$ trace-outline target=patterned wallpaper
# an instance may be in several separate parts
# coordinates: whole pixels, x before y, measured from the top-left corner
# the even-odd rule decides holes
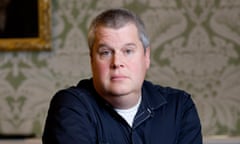
[[[86,32],[90,22],[95,15],[109,7],[123,7],[131,9],[140,15],[145,22],[151,41],[152,59],[151,67],[146,78],[164,86],[170,86],[183,89],[191,93],[196,104],[199,112],[203,128],[204,135],[223,135],[240,136],[240,20],[240,0],[119,0],[115,1],[109,0],[52,0],[52,51],[48,52],[0,52],[0,133],[5,134],[26,134],[35,133],[40,137],[50,99],[57,90],[76,84],[81,78],[87,78],[91,76],[86,38]]]

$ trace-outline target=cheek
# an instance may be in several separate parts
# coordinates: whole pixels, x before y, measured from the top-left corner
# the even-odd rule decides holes
[[[92,70],[95,76],[96,75],[100,75],[101,78],[102,76],[107,74],[109,70],[109,65],[107,63],[103,63],[96,61],[94,62],[92,62]]]
[[[139,77],[140,74],[141,76],[144,69],[143,64],[141,63],[138,62],[140,61],[135,62],[131,62],[129,61],[127,65],[128,65],[128,69],[132,74],[134,77]]]
[[[135,60],[131,62],[131,67],[135,70],[141,70],[141,72],[146,70],[147,68],[148,70],[148,62],[146,58],[146,57],[143,56],[135,59],[133,59]]]

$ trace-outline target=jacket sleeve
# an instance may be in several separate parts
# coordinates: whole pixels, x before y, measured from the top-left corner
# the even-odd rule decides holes
[[[70,93],[67,91],[59,91],[53,98],[50,105],[45,125],[43,134],[42,139],[43,144],[94,144],[96,140],[96,134],[93,122],[89,114],[86,106],[83,101],[79,100],[80,99],[73,95],[75,94]]]
[[[198,114],[197,110],[194,103],[191,98],[189,95],[183,106],[183,110],[181,122],[179,139],[177,144],[202,144],[202,137],[200,120]]]

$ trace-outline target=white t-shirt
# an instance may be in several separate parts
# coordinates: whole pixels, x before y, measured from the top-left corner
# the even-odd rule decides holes
[[[115,109],[119,115],[121,115],[128,123],[132,128],[133,121],[138,109],[141,102],[141,97],[140,97],[138,102],[135,106],[128,109]]]

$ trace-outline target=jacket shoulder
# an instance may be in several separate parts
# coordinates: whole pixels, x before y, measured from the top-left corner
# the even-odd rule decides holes
[[[163,86],[156,84],[151,83],[153,82],[148,81],[144,81],[144,86],[146,90],[147,88],[147,92],[148,90],[150,94],[156,97],[163,97],[167,102],[172,101],[188,101],[186,100],[191,99],[191,95],[187,92],[183,90],[167,86]]]
[[[56,93],[53,97],[51,101],[51,104],[55,103],[53,104],[56,106],[67,106],[78,105],[82,103],[83,104],[86,102],[84,101],[89,101],[91,98],[91,90],[90,90],[92,86],[90,82],[87,81],[89,80],[81,80],[77,86],[73,86],[63,89],[60,90],[56,92]]]

